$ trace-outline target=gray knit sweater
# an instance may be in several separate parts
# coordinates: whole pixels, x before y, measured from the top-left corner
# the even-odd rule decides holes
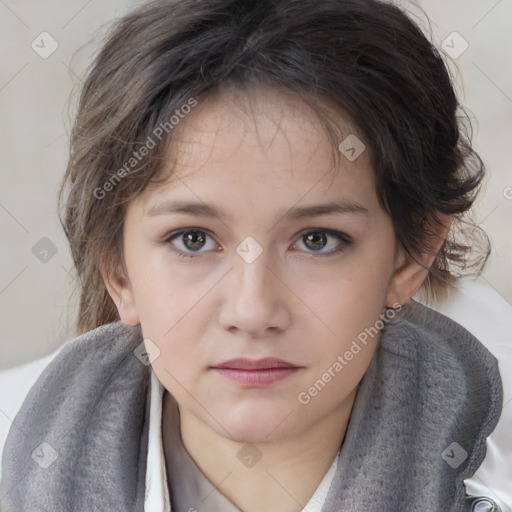
[[[378,347],[358,390],[335,476],[322,511],[378,512],[461,512],[470,510],[470,500],[465,494],[463,480],[473,475],[485,457],[486,438],[496,426],[502,407],[502,385],[496,360],[478,340],[461,326],[438,312],[411,300],[383,329]],[[144,504],[149,415],[150,367],[141,363],[133,353],[143,340],[140,326],[131,327],[119,321],[89,331],[69,343],[47,367],[30,391],[9,432],[3,453],[0,489],[0,512],[83,512],[88,511],[143,512]]]

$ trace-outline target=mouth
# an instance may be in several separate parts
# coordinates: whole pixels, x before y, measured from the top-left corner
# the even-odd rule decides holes
[[[275,358],[267,358],[256,360],[241,358],[239,359],[233,359],[212,367],[221,376],[246,387],[260,387],[267,386],[291,376],[301,368],[291,363]]]

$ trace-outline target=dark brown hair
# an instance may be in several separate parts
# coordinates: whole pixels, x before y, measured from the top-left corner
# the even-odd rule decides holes
[[[296,95],[313,106],[332,140],[335,154],[340,141],[335,119],[349,119],[371,153],[379,200],[393,221],[398,245],[411,256],[427,252],[439,211],[456,217],[422,288],[432,295],[440,293],[466,271],[480,272],[490,251],[487,237],[475,241],[476,228],[466,218],[484,175],[484,166],[471,146],[467,120],[457,100],[445,62],[415,22],[395,5],[375,0],[158,0],[146,3],[114,24],[87,74],[81,93],[75,123],[72,130],[69,161],[59,195],[59,206],[66,195],[61,221],[71,247],[80,293],[76,334],[120,318],[99,271],[100,261],[112,272],[123,259],[122,229],[127,204],[151,183],[158,183],[166,151],[172,139],[172,116],[183,116],[186,107],[225,87],[246,88],[263,85]],[[471,263],[470,247],[480,248],[480,256]],[[470,226],[472,239],[464,244],[465,225]],[[149,149],[141,159],[134,157],[144,145]]]

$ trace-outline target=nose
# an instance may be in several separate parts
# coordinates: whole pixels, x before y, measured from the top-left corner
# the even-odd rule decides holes
[[[235,253],[233,267],[225,283],[225,287],[223,291],[225,299],[222,304],[219,316],[219,322],[224,329],[234,334],[245,333],[254,338],[262,338],[282,332],[287,328],[290,322],[290,313],[286,297],[292,295],[280,277],[275,265],[271,269],[271,262],[264,251],[255,261],[249,263]]]

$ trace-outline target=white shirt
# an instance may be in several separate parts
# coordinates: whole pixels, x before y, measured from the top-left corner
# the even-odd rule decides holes
[[[151,368],[151,394],[147,460],[145,512],[171,512],[170,497],[167,482],[167,474],[162,437],[162,408],[164,387],[153,370]],[[314,493],[302,512],[320,512],[327,495],[337,467],[339,451],[332,464]],[[228,500],[222,496],[218,496],[218,492],[207,481],[205,477],[198,473],[200,470],[194,466],[195,470],[191,475],[192,478],[201,478],[199,485],[203,487],[210,486],[209,492],[204,492],[215,499]],[[180,457],[184,457],[185,449],[176,445],[176,450],[181,449]],[[191,512],[195,510],[192,501],[187,509]],[[191,459],[187,457],[189,466],[194,464]],[[233,504],[233,510],[238,510]],[[224,510],[232,503],[227,504]]]

